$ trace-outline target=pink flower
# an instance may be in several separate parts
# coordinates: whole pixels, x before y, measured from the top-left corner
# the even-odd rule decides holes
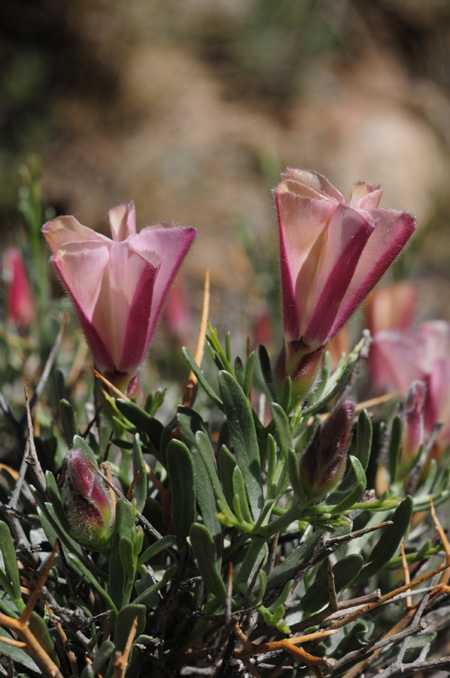
[[[33,294],[30,285],[24,261],[20,250],[16,248],[8,248],[4,255],[4,264],[5,276],[8,287],[7,292],[7,319],[20,330],[25,330],[29,327],[33,320],[35,315],[35,306]]]
[[[426,391],[424,406],[424,424],[426,433],[430,434],[437,420],[444,423],[437,441],[437,446],[442,452],[450,443],[450,324],[443,321],[432,321],[424,324],[416,331],[385,330],[375,334],[373,343],[380,361],[383,361],[383,378],[390,377],[387,387],[395,387],[403,397],[414,380],[420,380],[425,383]]]
[[[365,306],[365,314],[367,326],[372,336],[381,330],[390,329],[406,330],[411,327],[417,306],[418,296],[415,286],[407,282],[400,282],[394,284],[376,288],[368,296]],[[376,342],[371,345],[369,356],[370,371],[375,389],[381,392],[392,382],[383,357],[379,355],[378,347]]]
[[[73,536],[82,544],[98,551],[108,551],[113,522],[113,507],[111,498],[108,490],[100,477],[80,450],[73,448],[67,454],[64,460],[65,480],[63,491],[67,516]]]
[[[381,187],[358,183],[354,185],[349,204],[345,203],[343,196],[321,175],[309,170],[287,170],[275,192],[279,230],[284,331],[287,344],[284,357],[285,372],[295,379],[302,372],[304,360],[310,364],[313,359],[311,354],[321,351],[349,318],[403,248],[416,227],[415,219],[407,213],[378,207],[382,193]],[[313,371],[309,365],[306,373],[310,376]]]
[[[179,227],[169,223],[162,223],[136,232],[134,203],[113,208],[109,213],[112,240],[82,225],[72,216],[59,217],[44,225],[43,232],[53,252],[52,260],[74,302],[87,340],[98,367],[109,375],[125,374],[127,383],[135,374],[145,357],[163,302],[176,273],[196,234],[195,229]]]

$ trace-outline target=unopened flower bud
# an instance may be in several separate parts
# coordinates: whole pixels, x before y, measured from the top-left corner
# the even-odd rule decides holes
[[[413,382],[406,395],[401,414],[403,425],[402,443],[399,462],[402,464],[407,464],[413,460],[417,454],[424,441],[424,405],[426,392],[426,388],[424,382],[418,380]]]
[[[81,451],[77,449],[71,449],[65,457],[65,481],[63,492],[67,516],[72,535],[82,544],[94,550],[104,552],[109,550],[113,516],[113,508],[109,491],[98,474]]]
[[[345,467],[347,450],[350,442],[354,411],[354,404],[349,400],[344,400],[329,416],[323,425],[318,428],[308,446],[300,458],[299,464],[300,486],[306,500],[320,500],[336,487],[342,477]]]
[[[4,274],[7,284],[7,315],[8,321],[21,331],[27,330],[33,321],[35,314],[35,304],[26,269],[23,257],[19,249],[15,248],[8,248],[4,255]]]

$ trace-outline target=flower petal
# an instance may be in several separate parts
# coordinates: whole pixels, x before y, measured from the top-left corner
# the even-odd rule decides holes
[[[145,259],[151,263],[154,262],[154,253],[160,258],[160,267],[154,285],[150,319],[147,334],[147,343],[151,339],[167,292],[196,234],[196,229],[187,227],[178,227],[168,221],[142,229],[137,235],[130,237],[127,242]]]
[[[371,351],[376,349],[377,363],[384,365],[383,378],[384,380],[389,373],[390,377],[390,383],[394,385],[401,395],[405,395],[413,381],[418,380],[424,380],[426,375],[420,364],[420,359],[422,351],[422,345],[418,340],[416,335],[411,332],[403,332],[395,330],[384,330],[375,334]]]
[[[42,231],[53,253],[61,246],[71,242],[80,242],[91,241],[110,242],[110,239],[81,224],[72,216],[60,216],[48,222],[43,226]]]
[[[342,326],[381,277],[400,252],[416,228],[416,220],[409,214],[392,210],[376,209],[371,214],[372,219],[376,225],[360,258],[353,277],[342,301],[341,307],[331,330],[331,334],[335,334]]]
[[[96,326],[93,320],[101,290],[105,271],[109,264],[109,247],[101,241],[67,243],[58,249],[52,259],[58,272],[71,296],[79,315],[87,341],[90,347],[97,365],[102,369],[110,371],[114,366],[112,355],[101,327]]]
[[[112,237],[114,241],[122,241],[136,233],[136,228],[135,209],[134,202],[131,202],[127,205],[120,205],[111,209],[109,212],[109,218]]]
[[[282,180],[289,183],[289,190],[300,196],[309,198],[314,197],[318,197],[321,199],[328,198],[337,203],[345,203],[344,196],[322,175],[312,170],[290,169],[282,174]]]
[[[312,199],[298,195],[289,189],[290,181],[289,186],[285,183],[281,183],[274,192],[278,215],[281,276],[283,304],[284,327],[289,339],[297,340],[301,337],[302,295],[296,296],[296,285],[298,273],[309,256],[314,245],[327,225],[339,203],[330,200]]]
[[[308,301],[304,316],[301,320],[301,331],[304,343],[314,350],[328,341],[334,333],[331,329],[343,298],[355,272],[359,259],[373,228],[359,213],[345,205],[340,204],[334,212],[323,238],[317,240],[300,272],[296,284],[296,293],[298,298],[304,297]]]
[[[137,369],[145,354],[147,346],[147,331],[151,313],[154,282],[159,266],[159,259],[155,254],[150,262],[129,246],[129,241],[114,243],[110,250],[110,261],[104,275],[92,318],[92,323],[108,346],[111,353],[115,369],[122,373]]]
[[[351,198],[348,205],[356,209],[365,210],[369,212],[377,208],[381,199],[383,190],[380,185],[371,186],[363,182],[355,183],[352,188]]]

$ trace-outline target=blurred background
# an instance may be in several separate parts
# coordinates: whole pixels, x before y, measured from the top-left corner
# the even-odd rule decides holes
[[[359,180],[384,184],[383,205],[411,211],[419,220],[419,235],[397,268],[399,277],[407,267],[420,287],[420,315],[450,319],[450,196],[449,192],[450,142],[450,3],[446,0],[81,0],[5,0],[0,6],[0,223],[3,247],[11,243],[22,223],[17,208],[19,169],[31,152],[39,158],[42,170],[42,187],[47,219],[57,214],[74,214],[83,224],[107,232],[107,212],[111,206],[135,200],[139,228],[164,219],[199,228],[199,237],[183,268],[183,286],[194,316],[198,315],[205,267],[210,266],[212,290],[211,322],[270,341],[270,311],[278,302],[276,217],[271,192],[285,167],[306,167],[324,173],[348,199],[352,183]]]

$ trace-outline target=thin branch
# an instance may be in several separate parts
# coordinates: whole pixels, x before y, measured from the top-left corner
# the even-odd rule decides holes
[[[209,268],[206,266],[205,274],[204,289],[202,311],[194,359],[196,363],[200,366],[203,358],[209,312],[210,296],[210,279]],[[189,375],[188,380],[183,393],[182,400],[183,406],[191,407],[193,403],[195,395],[195,391],[197,383],[197,378],[192,370]]]
[[[29,404],[30,411],[32,411],[37,401],[41,395],[46,385],[62,341],[63,336],[66,323],[68,318],[68,314],[64,313],[63,317],[56,339],[47,359],[44,369]],[[20,422],[21,429],[23,429],[28,417],[28,413],[25,413]]]
[[[331,562],[328,562],[328,590],[330,603],[329,604],[330,609],[335,611],[339,609],[339,603],[336,592],[334,575]]]
[[[27,450],[25,454],[26,460],[33,472],[39,491],[44,495],[46,491],[46,483],[45,476],[38,458],[34,442],[34,431],[30,406],[28,398],[28,392],[27,385],[25,382],[24,386],[26,413],[28,425],[28,431]]]
[[[326,549],[343,544],[354,539],[389,525],[393,525],[393,521],[389,520],[373,526],[369,527],[360,529],[342,536],[334,537],[329,539],[325,541],[324,545]]]
[[[443,422],[437,422],[434,426],[432,431],[426,443],[423,448],[419,458],[410,475],[408,480],[406,490],[413,497],[418,486],[423,468],[428,458],[430,452],[438,436],[443,425]]]
[[[357,650],[349,652],[343,657],[337,661],[333,669],[333,671],[339,670],[341,667],[350,662],[363,657],[369,653],[371,654],[370,659],[371,661],[374,657],[373,653],[388,647],[394,643],[421,632],[428,626],[423,622],[420,622],[417,626],[410,627],[391,636],[386,635],[385,637]]]

